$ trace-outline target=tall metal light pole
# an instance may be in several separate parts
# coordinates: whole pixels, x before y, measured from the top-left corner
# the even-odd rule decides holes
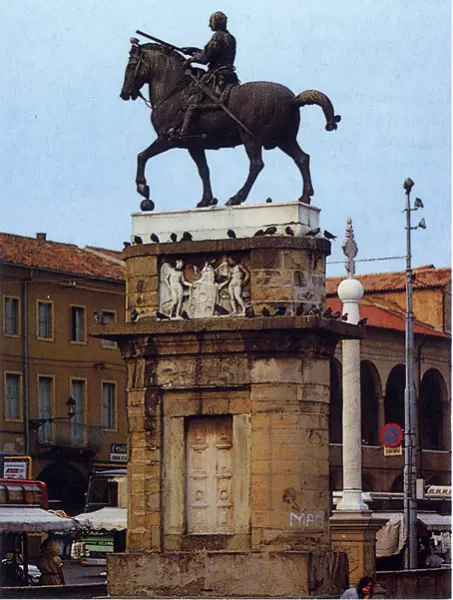
[[[405,417],[404,430],[404,524],[407,535],[407,543],[405,555],[405,569],[416,569],[418,560],[416,485],[417,472],[416,437],[417,421],[416,400],[414,378],[414,332],[413,325],[414,317],[412,307],[412,287],[413,279],[411,263],[411,229],[426,228],[425,219],[421,220],[417,226],[411,228],[411,212],[424,207],[422,202],[418,197],[411,208],[410,195],[414,182],[408,177],[403,184],[406,195],[406,281],[406,319],[405,360],[406,364],[405,373],[405,394],[404,413]]]

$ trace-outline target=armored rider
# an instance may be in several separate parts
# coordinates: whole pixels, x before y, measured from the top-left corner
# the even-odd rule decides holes
[[[209,26],[214,33],[212,37],[206,45],[203,50],[191,47],[182,48],[183,52],[191,56],[186,61],[184,66],[188,67],[193,63],[208,65],[208,71],[200,78],[200,84],[207,86],[219,95],[219,101],[226,95],[230,87],[239,83],[235,71],[234,62],[236,54],[236,39],[227,29],[227,16],[219,11],[212,14],[209,21]],[[217,105],[204,103],[205,97],[199,85],[195,81],[189,88],[184,104],[185,112],[182,125],[179,131],[179,137],[186,137],[193,112],[198,109],[217,108]]]

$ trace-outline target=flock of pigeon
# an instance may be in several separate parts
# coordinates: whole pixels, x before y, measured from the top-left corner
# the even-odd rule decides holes
[[[335,312],[329,307],[324,310],[314,307],[305,312],[305,305],[299,305],[296,310],[296,316],[320,316],[326,319],[340,320],[344,322],[348,321],[348,313],[343,314],[339,311]],[[317,227],[305,233],[305,237],[321,237],[328,240],[334,240],[338,237],[326,230]],[[266,317],[277,316],[284,316],[287,311],[286,307],[280,305],[273,314],[266,306],[262,310],[262,316]],[[256,231],[253,237],[271,236],[277,234],[277,227],[271,226],[264,229],[260,229]],[[170,239],[172,242],[183,241],[192,241],[193,237],[190,232],[184,232],[179,241],[176,233],[170,233]],[[135,235],[133,239],[133,244],[138,245],[143,244],[143,237]],[[132,309],[129,319],[133,322],[137,320],[138,316],[136,309]],[[285,233],[289,236],[294,237],[296,232],[288,225],[285,229]],[[152,243],[161,243],[159,238],[154,232],[149,236]],[[228,238],[233,239],[237,238],[236,232],[230,228],[227,232]],[[103,324],[102,314],[95,312],[94,315],[96,322]],[[249,306],[246,311],[246,317],[255,317],[253,309]],[[171,319],[168,315],[157,312],[157,318],[163,320]],[[367,323],[366,317],[359,320],[357,326],[364,327]],[[215,306],[221,315],[223,311],[227,312],[222,306]],[[123,242],[124,248],[131,247],[131,242]],[[188,315],[185,311],[181,314],[184,319],[189,319]],[[266,202],[272,202],[269,198]]]
[[[335,312],[329,307],[322,312],[320,308],[314,308],[310,309],[306,312],[304,312],[304,306],[300,305],[296,310],[296,315],[300,316],[304,315],[309,316],[322,316],[323,318],[336,320],[339,319],[344,322],[347,322],[348,318],[348,312],[342,315],[340,311]],[[288,310],[283,306],[279,306],[272,315],[271,311],[265,307],[262,310],[262,316],[267,317],[272,317],[284,316]],[[104,322],[103,314],[96,311],[93,311],[95,321],[103,326]],[[138,312],[134,307],[130,314],[130,321],[135,322],[138,317]],[[156,315],[159,320],[170,320],[169,316],[158,311]],[[246,310],[246,316],[250,318],[256,316],[252,308],[248,307]],[[225,308],[219,305],[216,305],[216,310],[221,314],[227,314],[228,312]],[[367,323],[367,319],[366,317],[359,320],[357,324],[360,327],[364,327]],[[183,319],[188,319],[190,318],[186,311],[183,311],[181,315]]]
[[[322,237],[328,240],[334,240],[338,237],[326,230],[322,231],[320,227],[308,231],[305,235],[307,237]],[[271,236],[277,234],[277,227],[271,226],[264,229],[259,229],[254,233],[253,237]],[[183,241],[192,241],[193,237],[191,233],[186,231],[185,233],[184,231],[179,241],[176,233],[171,233],[170,238],[171,242]],[[133,241],[133,245],[138,245],[143,244],[143,237],[134,234]],[[160,240],[157,234],[153,233],[149,236],[152,243],[160,243]],[[227,232],[227,236],[231,239],[236,239],[237,237],[236,232],[230,228]],[[294,230],[288,225],[285,229],[286,234],[291,237],[295,236]],[[128,241],[123,242],[124,248],[130,247],[132,244]]]

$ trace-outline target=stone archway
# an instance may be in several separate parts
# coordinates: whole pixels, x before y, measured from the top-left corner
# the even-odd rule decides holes
[[[63,510],[69,515],[75,515],[83,511],[85,506],[85,494],[88,484],[87,478],[75,467],[72,464],[60,461],[52,463],[47,466],[38,474],[37,479],[46,483],[48,492],[49,502],[49,508],[56,510],[58,509]]]
[[[423,376],[420,386],[420,406],[421,416],[419,425],[421,437],[421,449],[440,450],[446,449],[443,407],[447,398],[447,394],[445,382],[440,372],[436,369],[429,369]]]
[[[404,485],[403,472],[402,472],[396,476],[393,481],[391,487],[390,491],[393,492],[403,492]]]
[[[399,364],[392,369],[387,380],[385,398],[385,423],[398,423],[404,430],[404,406],[405,384],[405,367],[403,364]]]
[[[371,361],[365,360],[360,363],[361,393],[361,427],[362,443],[370,445],[375,445],[379,444],[378,435],[379,424],[378,409],[379,409],[378,402],[381,395],[381,381],[377,369]]]
[[[342,367],[340,362],[334,357],[330,362],[330,403],[329,426],[329,441],[332,443],[342,443],[342,412],[343,408],[342,385]]]

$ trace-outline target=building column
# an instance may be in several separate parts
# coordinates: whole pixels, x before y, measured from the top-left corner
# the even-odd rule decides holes
[[[336,510],[368,511],[368,507],[362,499],[362,459],[361,436],[361,409],[360,386],[360,340],[343,340],[342,345],[343,367],[343,496]]]
[[[375,576],[375,559],[376,532],[385,524],[386,520],[372,518],[372,514],[362,497],[361,391],[360,386],[360,339],[342,341],[343,374],[343,443],[342,447],[343,471],[343,497],[330,518],[330,527],[332,546],[336,551],[346,552],[348,556],[350,585],[355,585],[363,575]],[[355,270],[354,258],[358,250],[354,237],[351,218],[349,220],[342,248],[347,258],[346,269],[349,277],[341,282],[338,289],[338,294],[343,304],[342,314],[347,316],[347,322],[357,325],[360,320],[359,303],[365,293],[362,284],[354,278]]]

